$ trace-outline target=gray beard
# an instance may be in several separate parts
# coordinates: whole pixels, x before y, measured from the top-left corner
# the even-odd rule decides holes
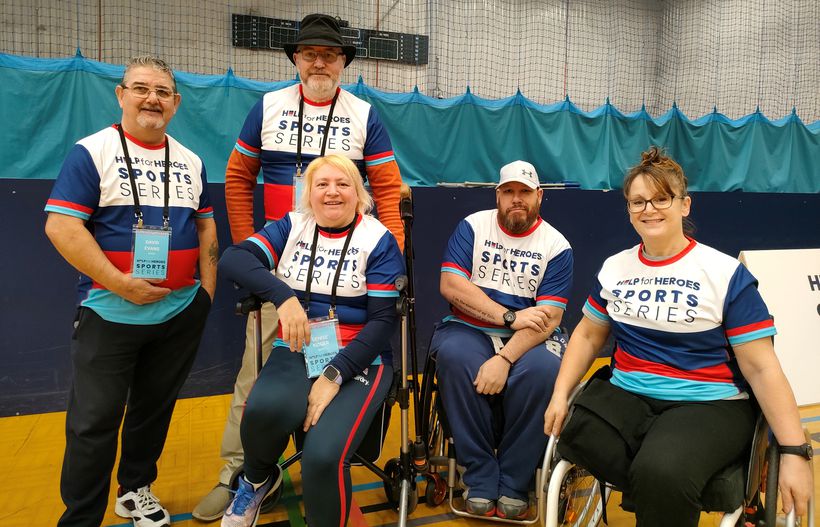
[[[163,118],[157,119],[151,119],[143,115],[138,115],[136,119],[137,123],[143,128],[159,130],[165,128],[166,122]]]
[[[307,88],[307,95],[309,99],[319,102],[323,102],[332,99],[338,86],[338,84],[329,79],[326,81],[323,79],[318,79],[310,76],[304,86]]]

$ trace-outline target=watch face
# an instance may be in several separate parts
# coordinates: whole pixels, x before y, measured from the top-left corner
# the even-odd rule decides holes
[[[515,321],[516,316],[515,312],[510,310],[504,313],[503,318],[506,323],[511,323]]]
[[[334,366],[328,366],[323,370],[322,375],[329,380],[335,382],[338,377],[339,377],[340,373]]]

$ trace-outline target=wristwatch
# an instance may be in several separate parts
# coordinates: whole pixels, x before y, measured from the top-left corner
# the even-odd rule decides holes
[[[515,322],[516,318],[516,312],[512,310],[508,310],[503,314],[503,318],[504,324],[507,328],[510,328],[513,323]]]
[[[327,365],[322,372],[322,376],[338,385],[342,385],[342,378],[341,374],[337,368],[331,365]]]
[[[779,446],[778,450],[780,454],[785,454],[796,455],[804,458],[807,460],[811,460],[813,455],[813,449],[809,443],[805,443],[798,446]]]

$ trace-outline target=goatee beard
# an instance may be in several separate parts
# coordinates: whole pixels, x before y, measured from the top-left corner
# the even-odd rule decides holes
[[[152,119],[147,117],[143,115],[138,115],[136,120],[139,125],[144,128],[149,129],[162,129],[166,124],[163,118],[156,119]]]
[[[328,78],[314,78],[309,78],[306,84],[311,95],[313,95],[312,99],[319,101],[326,101],[332,99],[338,86],[339,85]]]

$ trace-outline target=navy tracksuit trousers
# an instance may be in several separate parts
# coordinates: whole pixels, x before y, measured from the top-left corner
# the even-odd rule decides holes
[[[463,478],[471,496],[494,500],[502,496],[527,500],[529,488],[546,446],[547,438],[543,431],[543,419],[560,365],[560,358],[549,351],[543,343],[531,349],[510,368],[506,386],[499,395],[488,396],[477,393],[473,382],[481,365],[495,354],[491,338],[479,330],[458,322],[446,322],[437,327],[431,342],[430,353],[436,356],[438,385],[456,448],[458,463],[466,468]],[[503,423],[499,442],[495,439],[491,398],[497,398],[503,412]]]

